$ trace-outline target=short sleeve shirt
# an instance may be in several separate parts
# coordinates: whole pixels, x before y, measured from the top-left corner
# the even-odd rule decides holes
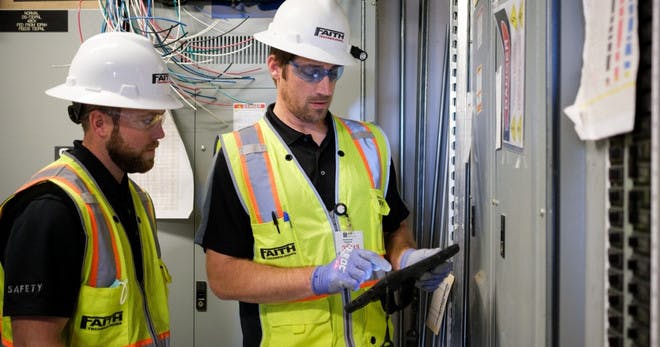
[[[217,155],[208,186],[205,210],[209,212],[204,218],[196,240],[205,250],[209,249],[232,257],[252,259],[254,239],[251,230],[249,216],[243,208],[234,186],[224,153],[220,150]],[[328,211],[334,208],[335,174],[335,158],[334,137],[331,114],[326,117],[329,132],[319,146],[313,141],[310,135],[301,133],[287,126],[273,112],[274,104],[270,104],[265,115],[274,128],[291,150],[317,191]],[[383,232],[387,234],[398,229],[402,221],[408,216],[409,212],[399,194],[396,184],[395,168],[391,164],[389,184],[386,190],[385,198],[390,208],[390,213],[383,218]],[[244,347],[260,346],[261,332],[258,304],[239,302],[239,308]]]
[[[203,236],[198,242],[201,246],[229,256],[251,259],[253,255],[253,238],[248,214],[243,208],[234,186],[224,153],[220,150],[215,161],[210,187],[208,193],[208,213],[203,224],[204,229],[199,231]],[[319,146],[312,140],[311,135],[301,133],[291,128],[281,121],[273,112],[274,103],[267,108],[266,116],[275,129],[289,147],[321,197],[327,210],[333,209],[336,203],[334,199],[335,185],[335,160],[334,135],[331,114],[326,117],[329,132]],[[387,233],[395,231],[403,220],[408,216],[409,211],[400,196],[396,184],[396,175],[392,164],[390,167],[390,178],[385,197],[391,212],[383,218],[383,232]]]
[[[70,317],[74,311],[80,289],[85,242],[85,234],[76,206],[66,192],[53,183],[47,182],[30,188],[19,195],[7,205],[0,219],[0,256],[5,272],[5,294],[3,306],[5,316],[47,316]],[[127,175],[119,184],[101,162],[78,141],[74,141],[74,147],[69,153],[78,159],[94,178],[117,214],[126,231],[133,250],[138,278],[142,277],[142,262],[135,214],[128,186]]]

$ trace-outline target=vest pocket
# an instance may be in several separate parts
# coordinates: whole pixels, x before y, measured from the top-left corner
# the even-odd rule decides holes
[[[355,338],[356,346],[381,346],[385,339],[386,331],[386,327],[389,327],[390,338],[394,340],[394,332],[391,320],[387,320],[379,299],[354,312],[353,315]],[[377,341],[374,345],[373,341]]]
[[[388,204],[385,199],[382,191],[378,189],[370,189],[370,201],[371,211],[375,211],[375,213],[370,213],[371,219],[370,221],[372,226],[378,226],[378,230],[382,230],[382,218],[390,213],[390,208]],[[382,237],[375,240],[376,244],[372,245],[364,245],[367,247],[380,254],[385,254],[385,246]]]
[[[255,240],[254,247],[254,261],[260,263],[269,265],[286,267],[295,266],[301,264],[300,246],[293,232],[283,220],[279,219],[277,224],[271,222],[256,224],[252,224],[253,235]]]
[[[169,296],[169,284],[171,284],[172,280],[172,278],[166,265],[162,259],[158,259],[159,265],[161,272],[163,280],[165,291],[167,296]]]
[[[264,321],[261,323],[264,328],[264,345],[271,346],[317,346],[327,347],[332,335],[329,304],[327,299],[320,299],[311,301],[295,303],[273,304],[263,305],[263,309]]]
[[[128,336],[129,312],[125,311],[126,305],[122,305],[123,297],[127,288],[121,286],[110,288],[98,288],[85,285],[81,289],[74,318],[70,323],[72,332],[71,341],[71,346],[124,346],[128,344]]]
[[[383,192],[379,189],[370,189],[370,199],[371,207],[372,211],[375,211],[377,216],[382,218],[382,216],[388,215],[390,211],[390,207],[384,197]]]

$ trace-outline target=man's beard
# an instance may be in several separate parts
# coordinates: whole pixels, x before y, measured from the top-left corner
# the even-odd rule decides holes
[[[309,106],[309,103],[316,99],[312,98],[303,100],[297,99],[291,95],[287,92],[282,93],[283,100],[287,107],[294,116],[301,121],[307,123],[315,123],[322,120],[326,117],[327,113],[327,109],[323,110],[313,109]],[[322,98],[322,97],[315,100],[322,99],[321,101],[328,101],[328,98]],[[302,106],[296,102],[303,102]]]
[[[127,173],[143,173],[149,171],[154,165],[154,158],[146,159],[142,157],[143,152],[129,149],[123,139],[119,134],[119,128],[115,127],[112,132],[110,141],[105,145],[110,157],[117,166],[123,171]],[[156,141],[151,147],[155,148],[158,145]]]

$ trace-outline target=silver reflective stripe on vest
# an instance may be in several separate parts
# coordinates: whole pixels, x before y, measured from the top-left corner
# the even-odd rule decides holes
[[[366,158],[366,165],[368,165],[373,181],[373,188],[384,189],[382,185],[382,178],[383,172],[381,172],[382,164],[381,166],[379,151],[375,137],[371,131],[365,126],[359,122],[347,119],[340,120],[346,125],[350,132],[355,144],[357,144],[362,150]]]
[[[254,199],[253,203],[259,224],[270,220],[272,211],[278,213],[278,208],[279,204],[274,196],[275,188],[271,185],[272,177],[270,177],[271,171],[267,164],[266,156],[268,155],[265,144],[260,142],[256,127],[258,123],[244,128],[238,131],[241,143],[239,150],[247,168],[247,184],[252,186],[254,194]]]
[[[150,230],[152,231],[158,257],[161,258],[161,251],[157,234],[157,229],[155,223],[156,218],[154,209],[152,201],[146,191],[142,190],[135,182],[129,179],[129,183],[136,191],[146,212],[149,217],[147,222],[148,222],[150,226]]]
[[[98,266],[96,270],[97,275],[95,283],[88,283],[88,285],[95,287],[106,287],[113,283],[117,277],[111,232],[109,229],[109,223],[114,223],[114,220],[106,220],[98,202],[79,176],[66,165],[55,165],[44,169],[33,176],[34,181],[43,180],[65,181],[76,188],[90,208],[92,212],[92,218],[94,218],[97,229],[90,232],[97,238],[98,249],[94,250],[98,258]],[[78,211],[81,216],[81,221],[83,226],[85,225],[81,215],[89,211]],[[88,240],[85,247],[93,247],[93,243]],[[83,170],[85,169],[78,163]]]
[[[239,152],[243,155],[255,153],[261,153],[266,152],[267,148],[264,144],[247,144],[246,146],[244,143]]]

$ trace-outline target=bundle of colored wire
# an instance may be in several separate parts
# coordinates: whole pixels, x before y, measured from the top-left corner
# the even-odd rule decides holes
[[[185,103],[194,109],[203,105],[230,106],[235,102],[244,102],[229,94],[223,85],[254,81],[252,74],[262,69],[258,68],[242,71],[230,71],[234,64],[229,62],[221,72],[210,67],[217,64],[220,57],[229,57],[249,48],[253,41],[251,37],[229,44],[219,45],[220,39],[246,22],[247,18],[235,25],[224,29],[220,28],[222,21],[214,18],[209,24],[197,17],[180,4],[178,0],[172,0],[174,5],[163,11],[159,8],[154,8],[152,1],[132,0],[97,1],[103,17],[103,22],[99,31],[131,31],[150,38],[155,48],[162,56],[170,71],[172,87]],[[182,12],[203,28],[195,33],[188,32],[188,27],[182,20]],[[155,11],[166,12],[169,16],[154,16]],[[79,23],[80,36],[82,41],[83,34]],[[198,13],[211,17],[201,11]],[[209,112],[206,107],[201,107]]]

